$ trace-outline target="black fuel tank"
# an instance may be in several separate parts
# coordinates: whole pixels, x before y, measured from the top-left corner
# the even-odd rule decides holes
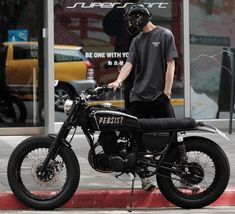
[[[94,130],[98,130],[102,131],[106,130],[125,129],[136,129],[140,128],[140,126],[137,117],[130,115],[129,114],[113,110],[95,110],[97,111],[92,111],[89,116],[92,123],[92,127]]]

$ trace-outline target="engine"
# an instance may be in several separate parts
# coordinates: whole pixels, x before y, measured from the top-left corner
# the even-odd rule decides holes
[[[102,150],[95,154],[93,154],[89,161],[92,167],[96,170],[100,172],[111,172],[109,171],[121,172],[125,170],[126,169],[132,168],[135,166],[136,160],[136,155],[135,153],[131,151],[130,143],[130,139],[124,133],[113,131],[102,131],[99,135],[98,140],[96,144],[96,150],[98,150],[98,146],[102,148]]]

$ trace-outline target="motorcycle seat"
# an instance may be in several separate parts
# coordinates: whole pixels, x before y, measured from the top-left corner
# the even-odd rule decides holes
[[[167,131],[174,130],[180,130],[178,131],[189,130],[194,129],[196,126],[196,121],[192,118],[179,118],[181,119],[175,118],[141,118],[139,119],[140,129],[143,130],[169,130]]]

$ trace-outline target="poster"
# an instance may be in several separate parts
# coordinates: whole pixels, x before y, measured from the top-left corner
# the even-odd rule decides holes
[[[11,42],[23,42],[28,41],[28,30],[24,29],[17,29],[13,30],[8,30],[8,41]]]

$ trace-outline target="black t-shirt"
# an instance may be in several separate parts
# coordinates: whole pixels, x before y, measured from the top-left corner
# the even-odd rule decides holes
[[[151,101],[155,100],[164,92],[165,82],[165,75],[167,67],[167,62],[171,59],[178,57],[174,39],[172,32],[169,30],[160,26],[158,26],[151,31],[147,33],[142,32],[138,36],[134,38],[131,44],[129,51],[129,55],[127,61],[136,66],[135,72],[135,76],[134,85],[131,91],[130,96],[130,102],[139,101]]]

